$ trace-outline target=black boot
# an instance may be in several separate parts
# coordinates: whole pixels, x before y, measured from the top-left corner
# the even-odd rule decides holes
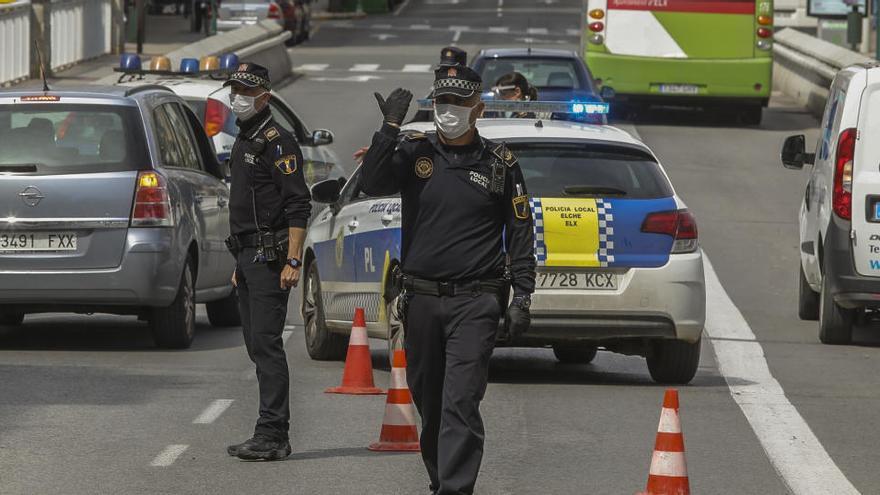
[[[233,456],[234,457],[238,455],[238,453],[243,447],[252,445],[258,442],[260,440],[256,437],[253,437],[241,443],[233,445],[229,445],[227,448],[227,452],[229,456]]]
[[[292,450],[288,440],[277,440],[260,437],[253,443],[244,445],[238,450],[237,457],[244,460],[264,460],[269,461],[282,460],[288,457]]]

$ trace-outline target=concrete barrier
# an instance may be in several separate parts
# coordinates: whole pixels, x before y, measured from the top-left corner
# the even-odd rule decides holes
[[[0,3],[0,62],[0,86],[17,82],[28,77],[30,69],[30,19],[31,5],[29,0],[22,0],[9,3]]]
[[[822,116],[828,94],[828,90],[835,74],[842,68],[856,64],[871,64],[877,62],[873,59],[787,27],[774,35],[774,61],[773,82],[774,88],[794,98],[816,116]]]
[[[187,45],[165,55],[171,59],[172,67],[179,67],[180,60],[184,58],[200,58],[204,56],[236,53],[241,61],[255,62],[268,68],[273,82],[279,82],[292,73],[292,66],[290,58],[284,42],[291,37],[291,33],[284,30],[276,21],[266,20],[258,23],[218,34]],[[98,80],[98,84],[114,84],[118,78],[118,73]],[[143,60],[144,66],[148,65],[148,60]]]

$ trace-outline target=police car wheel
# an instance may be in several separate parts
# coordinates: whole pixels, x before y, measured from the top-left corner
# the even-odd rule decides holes
[[[152,333],[157,346],[164,348],[175,348],[180,349],[190,347],[195,334],[195,311],[194,276],[189,258],[182,271],[180,284],[177,295],[171,305],[163,308],[153,308],[149,320]]]
[[[852,340],[852,329],[856,313],[856,310],[843,308],[835,303],[831,294],[830,280],[828,276],[824,276],[820,295],[819,312],[819,323],[820,327],[819,338],[823,344],[836,345],[841,345],[850,344]]]
[[[219,300],[206,303],[206,310],[209,322],[214,327],[236,327],[241,325],[237,293],[234,289],[229,296]]]
[[[22,313],[5,312],[0,314],[0,326],[20,326],[23,322],[24,318],[24,314]]]
[[[647,356],[647,363],[651,377],[655,382],[665,384],[688,384],[696,374],[699,362],[701,350],[701,339],[693,343],[676,340],[656,340],[651,350]]]
[[[316,263],[310,263],[307,270],[306,280],[303,286],[302,313],[305,330],[304,332],[307,351],[310,357],[315,360],[343,360],[346,354],[348,343],[345,335],[330,332],[326,325],[320,285],[320,278]]]
[[[587,364],[593,361],[597,354],[598,349],[596,345],[591,346],[573,347],[568,346],[554,345],[553,348],[553,352],[556,358],[560,363],[571,364]]]
[[[801,320],[810,321],[814,321],[819,319],[819,313],[820,295],[812,289],[807,281],[802,266],[799,261],[799,284],[798,307],[798,315]]]

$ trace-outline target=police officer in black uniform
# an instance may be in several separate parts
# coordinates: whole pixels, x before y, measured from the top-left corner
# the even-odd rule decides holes
[[[232,280],[237,289],[244,339],[250,359],[255,363],[260,392],[259,415],[253,437],[245,442],[227,447],[229,455],[250,460],[279,460],[287,457],[291,451],[288,435],[289,425],[289,372],[282,339],[290,290],[299,282],[305,230],[310,213],[310,194],[302,173],[303,155],[293,136],[273,120],[268,103],[271,86],[267,68],[251,63],[242,63],[225,84],[231,86],[231,104],[240,130],[231,153],[230,229],[232,234],[226,242],[237,261]]]
[[[474,126],[485,105],[480,101],[481,83],[479,75],[466,66],[441,66],[436,70],[433,95],[436,132],[400,134],[399,126],[406,115],[412,96],[408,90],[396,89],[385,99],[375,94],[385,119],[362,161],[361,189],[372,197],[401,193],[402,203],[401,315],[404,319],[408,383],[422,419],[421,450],[434,494],[472,494],[483,454],[484,432],[479,406],[487,385],[489,363],[501,317],[507,302],[507,283],[512,281],[514,297],[507,311],[508,331],[513,339],[528,327],[530,298],[536,281],[532,223],[524,180],[515,156],[504,144],[491,142],[481,137]]]

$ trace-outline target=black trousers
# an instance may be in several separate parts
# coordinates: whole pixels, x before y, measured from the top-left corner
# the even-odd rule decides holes
[[[255,429],[255,435],[262,435],[279,440],[287,440],[289,427],[289,371],[283,344],[282,335],[285,324],[289,291],[280,288],[280,274],[284,266],[282,262],[268,263],[254,263],[255,248],[245,248],[239,253],[237,263],[237,287],[244,340],[249,357],[256,366],[256,373],[259,384],[259,417]]]
[[[407,380],[416,406],[422,418],[422,430],[420,440],[422,458],[429,475],[432,489],[439,494],[469,494],[473,493],[482,458],[484,441],[484,429],[479,407],[487,386],[489,362],[495,343],[501,310],[497,294],[480,293],[447,297],[410,294],[406,316],[405,341],[407,360]]]

